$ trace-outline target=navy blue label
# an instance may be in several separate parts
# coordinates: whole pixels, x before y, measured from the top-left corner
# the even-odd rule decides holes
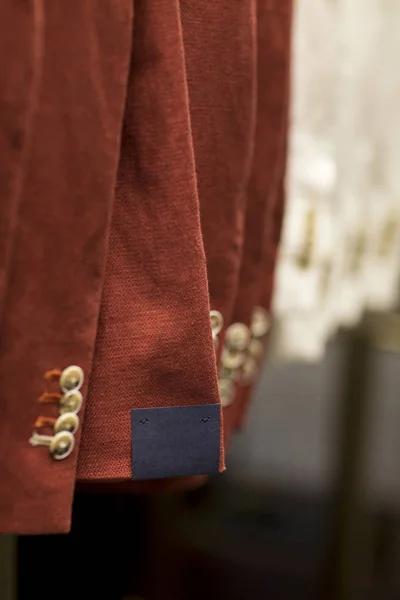
[[[220,408],[219,404],[159,408],[140,408],[131,410],[132,448],[132,479],[140,480],[209,474],[219,472],[220,448]]]

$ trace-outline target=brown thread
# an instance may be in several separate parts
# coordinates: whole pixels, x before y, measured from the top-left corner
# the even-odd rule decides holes
[[[58,403],[62,397],[60,393],[44,391],[38,399],[38,402],[43,404]],[[40,416],[36,420],[34,426],[35,429],[49,428],[53,428],[57,418],[50,417]],[[58,369],[52,369],[45,372],[44,376],[45,382],[53,382],[60,379],[62,371]]]
[[[57,380],[55,379],[59,379],[62,373],[62,371],[58,369],[51,369],[46,372],[44,376],[44,379],[51,382]]]
[[[49,417],[39,416],[36,420],[34,426],[37,429],[39,429],[47,427],[53,427],[57,419]]]
[[[57,393],[44,392],[38,399],[39,403],[58,403],[60,400],[62,396],[61,394]]]

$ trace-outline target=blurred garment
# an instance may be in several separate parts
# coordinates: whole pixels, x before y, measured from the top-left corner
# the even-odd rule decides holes
[[[327,341],[339,326],[356,326],[365,309],[386,310],[395,307],[398,299],[398,280],[400,265],[399,177],[393,165],[397,163],[400,136],[397,99],[400,89],[400,79],[395,64],[399,42],[397,33],[400,22],[400,8],[395,2],[384,4],[376,0],[339,0],[335,2],[314,0],[296,5],[293,49],[293,81],[287,185],[287,204],[274,301],[276,321],[273,349],[276,356],[284,359],[319,360],[323,355]]]
[[[97,492],[115,490],[143,493],[192,487],[202,481],[201,474],[224,469],[224,447],[238,424],[240,382],[254,381],[242,377],[250,341],[261,342],[264,351],[269,316],[256,310],[258,303],[268,305],[280,227],[283,197],[280,186],[286,146],[291,0],[247,0],[232,6],[221,0],[206,4],[191,0],[120,0],[101,4],[35,0],[23,6],[8,0],[0,8],[2,102],[0,106],[1,149],[0,278],[1,337],[0,342],[0,530],[16,533],[63,533],[70,529],[72,500],[76,482]],[[139,482],[132,464],[139,457],[146,476]],[[229,393],[221,394],[221,368],[224,372]],[[159,467],[157,479],[150,479],[155,461]],[[250,336],[250,327],[255,311],[259,318]],[[136,410],[153,409],[141,420]],[[147,450],[134,452],[139,438]],[[191,430],[200,441],[192,444]]]
[[[250,340],[243,368],[243,374],[236,388],[236,399],[227,415],[238,428],[244,427],[254,385],[257,381],[268,346],[271,320],[270,316],[277,252],[279,246],[285,202],[284,182],[286,165],[290,86],[292,16],[293,6],[292,0],[281,0],[279,7],[272,11],[273,3],[258,3],[258,105],[253,165],[247,191],[248,207],[246,215],[246,231],[238,292],[235,303],[234,320],[246,323],[250,330]]]

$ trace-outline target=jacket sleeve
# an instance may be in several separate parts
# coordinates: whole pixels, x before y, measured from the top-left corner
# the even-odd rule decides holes
[[[178,0],[149,0],[136,3],[132,58],[128,87],[120,160],[103,295],[84,432],[79,458],[78,475],[81,480],[128,479],[132,477],[131,451],[130,410],[136,408],[163,408],[199,406],[219,405],[215,358],[210,325],[210,311],[205,258],[201,234],[181,24]],[[161,477],[168,477],[175,472],[173,463],[177,456],[164,456],[164,468],[158,471]],[[176,427],[166,434],[184,443]],[[223,452],[221,448],[219,467],[224,468]],[[182,444],[181,453],[185,454],[189,449]],[[201,474],[188,469],[187,474]]]
[[[29,14],[28,28],[34,30],[40,49],[35,60],[35,103],[29,115],[29,130],[24,159],[18,167],[19,184],[17,209],[8,227],[7,275],[3,289],[0,353],[0,531],[19,533],[57,533],[69,531],[73,493],[77,477],[84,480],[126,480],[132,477],[130,411],[136,408],[219,404],[210,322],[205,262],[200,230],[177,2],[157,0],[135,3],[135,20],[131,0],[98,3],[56,0],[46,4],[39,0],[29,5],[40,14]],[[56,422],[75,407],[78,419],[71,417],[55,441]],[[7,28],[16,17],[14,3],[9,2],[1,27]],[[0,112],[2,130],[22,123]],[[41,436],[47,433],[51,439],[47,448]],[[10,146],[1,148],[9,161]],[[223,450],[218,463],[223,468]],[[2,186],[7,174],[0,173]]]
[[[289,116],[291,49],[291,32],[293,13],[293,0],[274,2],[274,7],[258,4],[258,104],[255,146],[253,166],[248,188],[248,208],[246,218],[246,232],[239,291],[236,303],[235,319],[246,323],[250,327],[251,339],[248,351],[248,358],[243,369],[244,375],[236,390],[236,400],[232,407],[230,420],[232,430],[243,427],[255,381],[257,381],[268,338],[266,324],[264,334],[259,338],[253,324],[258,317],[270,321],[269,315],[275,268],[284,209],[284,190]]]

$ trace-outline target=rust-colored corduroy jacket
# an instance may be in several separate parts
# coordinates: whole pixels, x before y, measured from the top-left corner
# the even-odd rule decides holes
[[[245,0],[237,4],[220,0],[210,3],[193,0],[126,0],[82,1],[4,0],[0,8],[0,493],[0,531],[19,533],[68,532],[75,481],[107,484],[126,481],[132,491],[154,491],[194,484],[198,479],[188,478],[132,482],[130,409],[219,404],[218,368],[210,326],[210,308],[221,311],[226,325],[237,319],[249,320],[240,311],[248,263],[265,245],[269,228],[273,173],[280,162],[280,147],[287,95],[289,2]],[[33,430],[59,416],[53,378],[68,365],[79,365],[85,376],[74,451],[64,460],[52,460],[46,447],[29,444]],[[271,54],[269,36],[275,33],[280,41],[279,51]],[[257,270],[257,280],[271,276],[272,264]],[[258,170],[271,173],[254,193]],[[263,224],[251,242],[250,224],[260,219]],[[259,137],[271,139],[263,162]],[[226,435],[234,429],[235,419],[227,418]],[[224,467],[223,442],[218,456],[221,471]]]

